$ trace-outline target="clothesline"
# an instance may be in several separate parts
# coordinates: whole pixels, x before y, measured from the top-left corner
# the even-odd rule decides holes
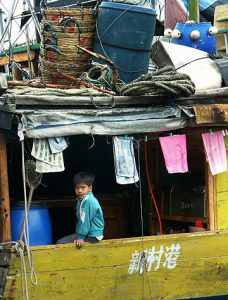
[[[139,180],[134,155],[134,143],[140,148],[140,142],[148,143],[151,140],[159,139],[166,166],[168,173],[184,173],[188,172],[187,148],[186,137],[188,135],[194,135],[199,133],[179,133],[173,134],[172,132],[167,135],[153,137],[149,137],[146,135],[142,138],[137,139],[136,137],[126,135],[122,136],[113,136],[113,150],[115,170],[117,183],[124,184],[134,183]],[[40,173],[60,172],[64,170],[64,165],[63,150],[67,148],[68,145],[64,138],[58,138],[52,139],[34,139],[33,144],[33,148],[31,152],[32,156],[36,159],[36,171]],[[228,130],[225,129],[213,132],[211,128],[208,132],[201,133],[206,157],[213,175],[227,171],[226,145],[223,137],[228,136]]]
[[[148,135],[146,135],[142,138],[138,138],[140,139],[134,138],[134,141],[141,142],[146,142],[154,140],[159,139],[159,136],[153,137],[148,137]],[[195,133],[196,132],[187,133],[183,133],[187,136],[198,135],[204,133],[208,133],[213,134],[213,132],[218,132],[216,131],[212,131],[214,130],[210,129],[207,131],[205,130],[204,132],[200,132],[199,134],[199,132]],[[223,132],[223,136],[228,136],[228,130],[226,129],[221,129],[218,131],[222,131]],[[173,136],[177,134],[183,134],[181,133],[176,133],[176,134],[172,132],[171,132],[167,135],[169,136]],[[166,135],[161,135],[164,136],[168,136]],[[125,137],[128,135],[124,135]]]
[[[188,172],[187,147],[186,138],[186,134],[178,134],[173,135],[172,132],[170,135],[164,136],[148,138],[148,136],[144,136],[144,139],[137,139],[126,135],[123,137],[117,137],[121,140],[127,140],[131,139],[132,144],[134,142],[139,146],[141,142],[147,143],[148,141],[153,140],[158,138],[161,146],[161,148],[164,158],[167,171],[172,174],[175,173],[184,173]],[[226,148],[224,138],[226,136],[228,136],[228,130],[224,129],[224,130],[215,131],[213,132],[210,128],[209,132],[201,133],[206,157],[213,175],[225,172],[227,169],[227,161]],[[124,156],[125,149],[122,149],[123,155]],[[132,159],[128,156],[127,160]],[[116,139],[116,137],[113,138]]]

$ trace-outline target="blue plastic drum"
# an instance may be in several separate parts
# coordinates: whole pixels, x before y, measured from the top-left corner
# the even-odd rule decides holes
[[[190,47],[201,50],[207,52],[211,55],[216,55],[216,39],[214,35],[209,35],[209,30],[212,25],[210,22],[194,23],[186,23],[178,22],[176,25],[175,29],[179,30],[181,33],[181,37],[179,38],[174,38],[172,39],[172,43],[178,44]],[[196,30],[200,32],[200,38],[196,40],[193,40],[190,36],[190,35],[193,30]]]
[[[156,20],[156,13],[155,9],[137,6],[111,2],[102,2],[99,8],[99,12],[97,22],[97,32],[94,44],[94,52],[101,54],[108,58],[116,64],[120,78],[127,83],[137,78],[141,75],[147,73],[148,69],[153,37],[154,36]],[[100,61],[98,62],[102,63],[104,62]]]
[[[28,218],[29,230],[30,245],[33,246],[47,245],[52,244],[52,229],[50,217],[47,207],[37,205],[30,207]],[[15,206],[11,208],[11,225],[12,241],[16,241],[20,239],[20,235],[24,219],[24,206]]]

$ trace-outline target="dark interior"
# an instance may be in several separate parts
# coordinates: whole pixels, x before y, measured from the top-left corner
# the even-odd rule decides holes
[[[53,243],[63,236],[74,233],[76,224],[75,211],[75,197],[72,182],[72,178],[75,173],[81,171],[92,171],[96,177],[93,192],[102,206],[105,222],[104,239],[132,237],[142,235],[141,227],[143,222],[143,235],[160,235],[159,223],[155,207],[149,192],[146,174],[144,148],[144,143],[140,144],[140,163],[137,158],[137,150],[135,153],[137,165],[141,170],[141,194],[143,218],[141,222],[140,201],[140,192],[139,183],[128,185],[120,185],[116,183],[113,155],[112,138],[104,136],[94,136],[94,142],[92,137],[87,135],[69,137],[69,146],[64,152],[65,172],[43,174],[42,183],[34,192],[32,203],[48,206],[52,227]],[[187,141],[189,172],[184,174],[168,174],[165,167],[164,161],[158,139],[153,139],[148,142],[148,164],[151,183],[162,224],[163,234],[189,232],[189,226],[195,226],[195,221],[200,221],[205,230],[207,226],[207,207],[205,193],[205,179],[204,154],[200,138],[188,136]],[[21,167],[21,149],[20,142],[8,142],[9,189],[12,208],[23,201],[23,191]],[[25,140],[25,159],[31,159],[32,140]]]

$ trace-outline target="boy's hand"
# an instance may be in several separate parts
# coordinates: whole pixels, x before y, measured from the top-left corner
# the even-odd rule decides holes
[[[84,241],[82,240],[74,240],[74,244],[76,244],[77,248],[79,248],[83,247],[84,243]]]

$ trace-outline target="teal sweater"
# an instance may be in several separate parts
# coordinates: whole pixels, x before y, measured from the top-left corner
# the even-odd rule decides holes
[[[103,215],[102,210],[99,203],[95,197],[94,196],[92,192],[91,191],[81,199],[78,199],[78,201],[76,207],[76,213],[78,221],[76,228],[77,239],[80,240],[84,240],[86,235],[93,237],[99,237],[103,235],[104,223]]]

